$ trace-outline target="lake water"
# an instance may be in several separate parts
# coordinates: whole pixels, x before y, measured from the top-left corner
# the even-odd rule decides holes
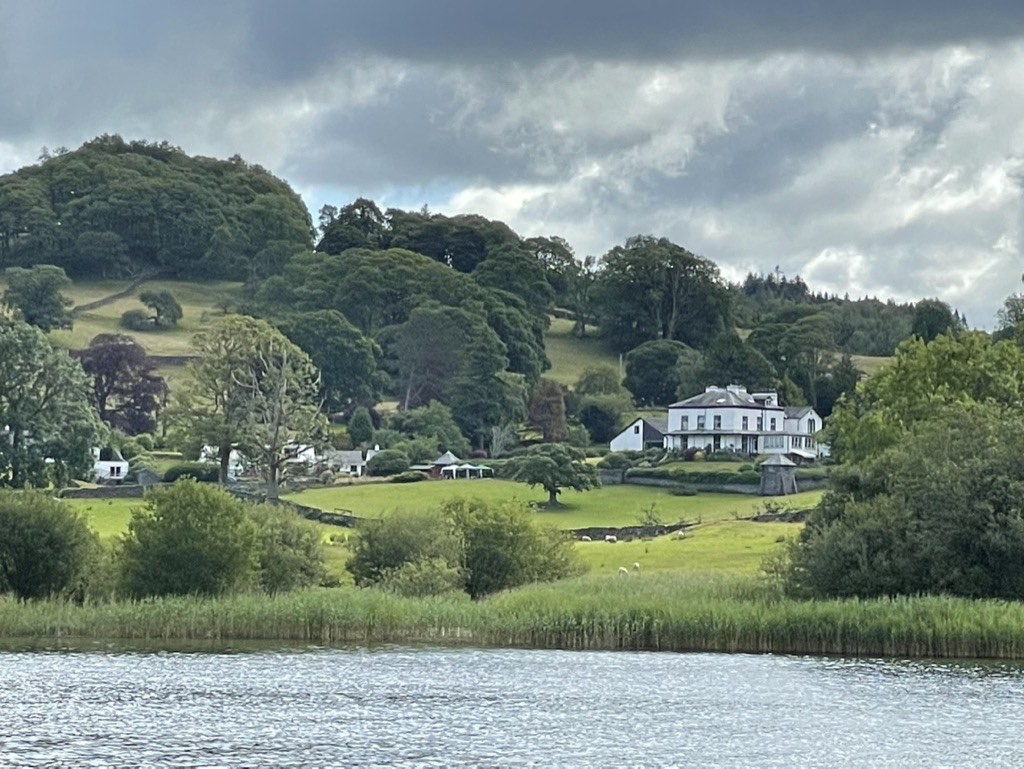
[[[775,656],[486,650],[383,649],[251,651],[235,653],[0,652],[0,766],[540,766],[622,767],[639,766],[900,766],[1024,766],[1024,668],[1001,664],[827,659]]]

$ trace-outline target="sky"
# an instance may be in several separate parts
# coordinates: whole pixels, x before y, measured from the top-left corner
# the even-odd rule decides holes
[[[741,0],[693,1],[441,0],[240,0],[202,1],[0,0],[0,175],[36,161],[43,146],[74,148],[101,133],[171,143],[190,153],[226,158],[237,153],[291,183],[316,219],[320,207],[368,197],[385,207],[479,214],[504,221],[523,236],[561,235],[582,255],[601,255],[633,234],[663,236],[717,262],[727,280],[740,280],[749,271],[800,274],[813,290],[904,301],[936,296],[966,313],[971,326],[991,328],[1004,297],[1023,288],[1021,180],[1024,174],[1024,3],[1017,2]]]

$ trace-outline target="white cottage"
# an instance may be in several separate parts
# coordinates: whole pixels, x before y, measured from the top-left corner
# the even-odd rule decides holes
[[[611,440],[609,447],[612,452],[633,451],[642,451],[648,448],[655,447],[661,448],[664,444],[664,435],[666,428],[666,420],[639,417]]]
[[[681,451],[692,448],[728,451],[749,455],[766,454],[785,454],[808,460],[818,456],[814,435],[822,426],[821,417],[810,407],[782,407],[775,392],[748,393],[745,387],[737,385],[724,387],[710,386],[702,393],[669,406],[664,446],[671,450]]]
[[[96,483],[109,483],[122,484],[129,471],[129,464],[123,457],[117,449],[108,447],[102,448],[93,447],[92,451],[93,459],[93,475]]]

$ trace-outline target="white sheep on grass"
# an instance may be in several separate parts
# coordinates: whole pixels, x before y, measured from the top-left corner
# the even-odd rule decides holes
[[[629,577],[629,571],[625,568],[627,567],[619,567],[618,571],[618,575],[621,577]]]

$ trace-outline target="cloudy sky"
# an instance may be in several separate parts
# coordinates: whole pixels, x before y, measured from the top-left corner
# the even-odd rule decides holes
[[[1021,288],[1024,151],[1024,2],[874,1],[841,4],[821,0],[682,2],[527,0],[376,0],[108,2],[0,0],[0,174],[34,161],[43,145],[75,147],[101,133],[172,142],[190,153],[225,157],[238,153],[289,181],[312,210],[366,196],[385,206],[476,213],[503,220],[524,236],[562,234],[580,255],[603,253],[634,233],[665,236],[716,261],[729,279],[779,268],[820,290],[903,299],[937,296],[966,312],[972,325],[990,327],[1003,297]]]

